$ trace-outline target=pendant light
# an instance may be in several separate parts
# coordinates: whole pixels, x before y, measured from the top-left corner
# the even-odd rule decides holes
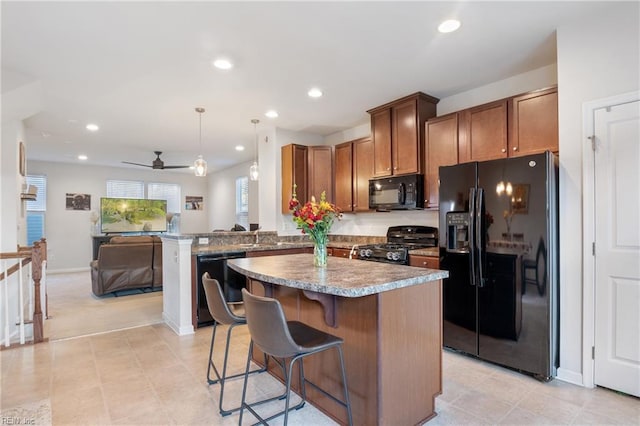
[[[194,161],[195,176],[200,177],[205,177],[207,173],[207,164],[201,153],[196,160]],[[205,111],[205,109],[201,107],[198,107],[194,109],[199,115],[199,143],[200,153],[202,152],[202,115]]]
[[[252,119],[250,122],[254,124],[255,142],[255,158],[253,163],[249,171],[249,177],[251,181],[257,181],[259,178],[258,155],[258,135],[256,127],[260,120],[256,119]]]

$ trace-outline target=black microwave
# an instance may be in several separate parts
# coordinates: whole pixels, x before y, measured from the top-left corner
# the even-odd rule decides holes
[[[396,176],[369,180],[369,208],[379,211],[417,209],[423,208],[424,204],[423,191],[423,175],[417,174],[412,175]]]

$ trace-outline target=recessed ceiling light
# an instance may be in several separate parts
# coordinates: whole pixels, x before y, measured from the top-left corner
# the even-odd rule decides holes
[[[322,96],[323,94],[323,92],[318,88],[311,88],[308,92],[308,96],[314,98],[318,98]]]
[[[244,151],[245,149],[245,147],[241,145],[237,145],[235,148],[235,150],[240,151]]]
[[[265,113],[265,115],[266,117],[271,118],[277,118],[279,115],[277,111],[273,110],[270,110]]]
[[[458,30],[461,25],[460,21],[451,19],[453,20],[447,20],[441,23],[438,27],[438,31],[442,33],[448,33]]]
[[[82,154],[77,156],[78,160],[83,160],[83,161],[88,159],[87,155]]]
[[[233,68],[233,65],[230,60],[229,60],[225,58],[221,58],[213,61],[213,66],[219,69],[223,70],[227,70]]]
[[[99,130],[99,126],[95,124],[91,123],[86,125],[86,129],[90,131],[94,132]]]

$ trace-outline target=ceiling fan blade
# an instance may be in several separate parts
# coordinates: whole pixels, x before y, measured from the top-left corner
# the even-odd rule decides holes
[[[122,161],[122,163],[134,165],[146,167],[152,167],[151,165],[136,163],[132,162]]]
[[[172,169],[187,168],[192,167],[189,165],[185,165],[181,166],[165,166],[162,168],[167,169]]]

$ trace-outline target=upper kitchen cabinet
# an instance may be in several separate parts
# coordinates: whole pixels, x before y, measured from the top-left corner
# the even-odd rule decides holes
[[[374,146],[371,138],[363,138],[353,142],[353,211],[369,211],[369,180],[372,178],[374,165]]]
[[[500,100],[464,110],[459,113],[459,159],[461,163],[473,161],[482,161],[507,157],[508,146],[507,109],[507,100]]]
[[[371,117],[371,125],[373,140],[373,177],[379,177],[423,172],[424,144],[424,124],[427,119],[435,116],[438,99],[419,92],[367,111]]]
[[[353,155],[352,151],[353,149],[352,142],[347,142],[335,146],[334,156],[335,160],[335,203],[342,211],[349,212],[353,211]]]
[[[297,199],[303,203],[308,200],[307,185],[307,178],[308,174],[307,165],[307,146],[292,144],[281,146],[282,202],[282,213],[286,214],[290,213],[289,208],[289,202],[293,193],[293,187],[296,186],[296,190]]]
[[[373,169],[373,144],[371,138],[363,138],[341,144],[335,146],[335,204],[345,212],[368,211],[368,181],[372,177]]]
[[[511,98],[509,105],[509,156],[529,155],[546,151],[558,152],[558,103],[557,88],[551,88],[532,92]]]
[[[430,119],[426,122],[425,126],[426,142],[426,169],[424,177],[425,199],[425,208],[437,208],[439,203],[439,167],[458,164],[458,113],[454,113],[443,116]]]
[[[308,171],[307,192],[309,199],[313,196],[319,201],[323,191],[325,192],[327,201],[334,202],[333,189],[333,179],[334,175],[333,168],[333,146],[307,146],[307,156],[308,162],[307,169]]]

